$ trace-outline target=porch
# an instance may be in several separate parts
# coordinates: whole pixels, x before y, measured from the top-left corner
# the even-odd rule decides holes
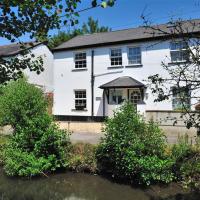
[[[145,112],[145,106],[146,106],[145,102],[146,86],[142,83],[128,76],[124,76],[113,80],[105,84],[100,86],[100,88],[104,90],[103,95],[103,115],[106,116],[113,116],[113,111],[120,107],[124,101],[128,101],[132,103],[136,108],[139,113],[144,114]]]

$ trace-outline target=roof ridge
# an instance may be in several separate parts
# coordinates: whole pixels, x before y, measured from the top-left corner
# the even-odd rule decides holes
[[[116,78],[100,86],[99,88],[103,89],[108,88],[127,88],[132,87],[130,88],[135,87],[145,87],[145,85],[139,81],[135,79],[130,76],[122,76],[117,78]]]
[[[142,26],[139,26],[135,27],[124,29],[117,30],[105,32],[100,32],[92,33],[88,34],[78,35],[72,38],[65,42],[64,42],[58,46],[56,47],[55,48],[55,49],[60,46],[68,42],[69,41],[71,41],[79,37],[87,37],[93,35],[99,35],[111,33],[118,32],[126,31],[127,30],[131,30],[135,29],[142,28]]]
[[[144,26],[141,25],[137,26],[129,28],[114,30],[109,31],[105,32],[100,32],[90,33],[79,35],[76,36],[69,40],[75,39],[73,38],[88,36],[99,34],[103,34],[116,32],[120,32],[122,31],[136,29],[141,28],[145,28],[145,26]],[[181,21],[184,23],[191,21],[200,20],[197,18],[193,19],[189,19]],[[166,25],[170,22],[168,21],[169,22],[158,24],[152,24],[152,26],[159,26]]]
[[[23,48],[22,49],[20,43],[10,43],[12,44],[8,44],[0,46],[0,56],[4,57],[8,57],[16,55],[25,50]],[[24,43],[23,43],[26,48],[27,49],[31,49],[36,47],[42,44],[46,44],[43,42],[26,42]]]
[[[28,42],[23,42],[19,43],[21,42],[16,42],[8,44],[0,45],[1,49],[2,48],[10,46],[14,46],[22,44],[20,43],[27,45],[28,43],[28,45],[32,43],[33,44],[41,44],[46,42],[44,41],[45,42],[41,42],[37,41],[39,42],[35,41],[26,41]]]
[[[155,34],[148,33],[145,26],[138,26],[134,27],[125,29],[117,30],[106,32],[102,32],[84,35],[79,35],[67,41],[52,49],[53,51],[72,50],[72,49],[85,48],[100,46],[104,46],[107,44],[114,44],[125,42],[141,41],[145,39],[146,40],[151,40],[158,39],[158,38],[166,36],[158,33],[154,35]],[[187,28],[195,33],[200,32],[200,27],[198,26],[197,25],[195,29],[192,29],[192,24],[196,23],[200,24],[200,19],[188,19],[182,21],[184,27]],[[168,22],[165,23],[159,24],[152,24],[152,27],[163,29],[167,31],[169,27],[167,27],[171,24]]]

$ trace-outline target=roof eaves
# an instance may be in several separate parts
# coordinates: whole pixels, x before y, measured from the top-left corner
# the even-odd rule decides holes
[[[151,41],[152,41],[167,37],[168,36],[158,36],[156,37],[143,38],[135,39],[124,40],[109,42],[101,43],[93,44],[83,45],[70,47],[56,48],[52,49],[52,52],[56,52],[70,50],[82,49],[87,48],[95,47],[99,47],[111,45],[127,43],[134,42]]]
[[[52,48],[52,52],[62,51],[69,50],[81,49],[85,48],[105,46],[110,44],[110,45],[123,43],[127,42],[142,41],[149,40],[147,41],[153,40],[157,40],[161,38],[165,38],[167,39],[171,37],[171,36],[170,32],[168,35],[160,35],[152,36],[154,35],[145,36],[142,38],[125,39],[116,41],[107,42],[103,42],[87,44],[78,45],[74,44],[73,46],[73,40],[77,38],[78,37],[83,37],[84,39],[84,36],[86,37],[89,35],[81,35],[75,37],[68,41],[72,42],[69,45],[68,42],[64,43],[57,47],[53,49]],[[118,30],[104,33],[99,33],[89,34],[91,35],[98,34],[101,36],[104,34],[111,34],[117,32],[122,32],[128,30],[134,29],[138,29],[145,28],[141,26],[141,27],[126,29],[122,30]],[[192,20],[187,20],[183,22],[187,25],[189,22],[194,23],[196,23],[196,21],[200,22],[200,20],[199,19],[196,19]],[[168,27],[168,23],[164,24],[159,24],[154,26],[156,27],[160,27],[166,29],[164,28]],[[195,34],[200,33],[200,31],[198,30],[192,30],[192,33]],[[179,36],[177,35],[177,37],[181,37]],[[76,39],[75,42],[76,44]],[[188,34],[187,32],[186,34]],[[67,46],[68,45],[70,46]]]
[[[105,89],[108,88],[106,89],[113,88],[137,88],[146,87],[144,84],[137,80],[133,78],[128,76],[123,76],[125,77],[119,77],[107,83],[100,86],[99,88],[101,89]],[[125,79],[130,79],[134,82],[132,83],[137,83],[134,85],[129,85],[131,84],[123,85],[111,85],[115,82],[117,82],[121,79],[122,79],[121,81],[123,82],[123,79],[127,78]]]
[[[7,57],[11,57],[15,56],[19,54],[23,51],[24,51],[22,48],[21,50],[17,50],[11,53],[7,54],[1,54],[0,56],[6,58]],[[39,42],[32,46],[27,48],[26,50],[28,50],[32,48],[34,48],[42,44],[45,44],[46,46],[47,42],[45,41],[43,42]]]
[[[146,86],[145,85],[141,86],[143,85],[138,85],[136,86],[111,86],[107,87],[101,86],[98,88],[103,89],[110,89],[113,88],[111,89],[120,88],[146,88]]]

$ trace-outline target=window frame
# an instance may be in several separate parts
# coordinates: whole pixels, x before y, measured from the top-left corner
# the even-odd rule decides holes
[[[174,91],[175,87],[177,90],[178,88],[175,86],[173,86],[172,88],[171,86],[172,96],[172,109],[176,111],[177,110],[182,110],[184,109],[182,100],[180,99],[182,98],[184,97],[177,96],[179,95],[177,92],[175,97]],[[191,109],[191,91],[189,87],[188,92],[189,93],[185,93],[185,97],[186,97],[185,99],[188,101],[185,101],[186,108],[189,110]],[[186,88],[184,86],[180,88],[178,89],[180,89]],[[176,103],[173,102],[176,101]],[[180,106],[180,107],[177,106],[181,105]]]
[[[127,52],[128,66],[133,66],[133,65],[137,66],[138,65],[142,65],[142,50],[141,46],[137,45],[139,46],[128,46],[127,48]],[[139,48],[140,50],[140,62],[138,63],[130,63],[130,59],[128,58],[130,58],[129,53],[130,55],[130,49],[132,48]]]
[[[74,59],[74,69],[76,70],[87,69],[87,52],[85,51],[76,51],[78,52],[74,52],[74,57],[73,55]],[[76,67],[76,63],[77,61],[81,62],[79,61],[85,61],[85,67]],[[76,60],[76,55],[78,54],[82,54],[80,53],[85,54],[86,58],[85,56],[85,59],[80,59]]]
[[[115,90],[115,88],[111,89],[113,88],[109,89],[108,102],[109,105],[121,105],[123,102],[124,101],[123,96],[123,89],[116,88]],[[116,98],[116,102],[114,104],[113,100],[111,103],[111,101],[114,93],[112,93],[112,90],[114,92],[119,91],[118,92],[120,91],[121,93],[121,98],[122,100],[119,104],[119,97],[120,95],[114,95],[118,98]],[[112,94],[112,97],[111,96]]]
[[[176,41],[171,41],[170,44],[170,49],[169,47],[170,51],[170,55],[171,63],[182,63],[187,62],[187,59],[175,60],[172,59],[172,52],[178,52],[180,54],[179,57],[180,59],[180,57],[184,58],[184,57],[183,53],[188,51],[187,48],[176,49],[172,49],[172,44],[176,43],[174,44],[184,43],[184,41],[178,40]],[[188,57],[189,59],[189,54]]]
[[[110,48],[110,66],[113,67],[118,67],[123,66],[123,54],[122,47],[117,47],[113,48]],[[121,54],[121,64],[116,65],[112,65],[112,50],[119,50],[120,48]],[[117,57],[116,55],[115,57]],[[118,58],[119,58],[119,57],[118,56]],[[116,61],[115,60],[115,62],[116,62]]]
[[[129,98],[127,99],[134,104],[134,105],[138,105],[138,102],[139,104],[142,100],[143,102],[143,97],[141,89],[137,88],[131,88],[133,89],[129,89],[128,94]],[[135,92],[139,93],[139,96],[136,97],[140,97],[137,99],[137,102],[132,101],[134,102],[132,102],[131,99],[131,92]]]
[[[76,111],[82,111],[87,110],[87,90],[85,89],[74,89],[74,107]],[[76,103],[77,100],[84,101],[85,101],[85,107],[83,106],[79,106],[80,108],[79,110],[78,107]],[[76,92],[85,92],[85,97],[76,97]]]

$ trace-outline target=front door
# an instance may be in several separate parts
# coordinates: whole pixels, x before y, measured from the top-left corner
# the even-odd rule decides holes
[[[131,102],[137,107],[138,102],[140,102],[142,100],[141,91],[140,89],[129,89],[128,93],[129,91],[128,100]]]

